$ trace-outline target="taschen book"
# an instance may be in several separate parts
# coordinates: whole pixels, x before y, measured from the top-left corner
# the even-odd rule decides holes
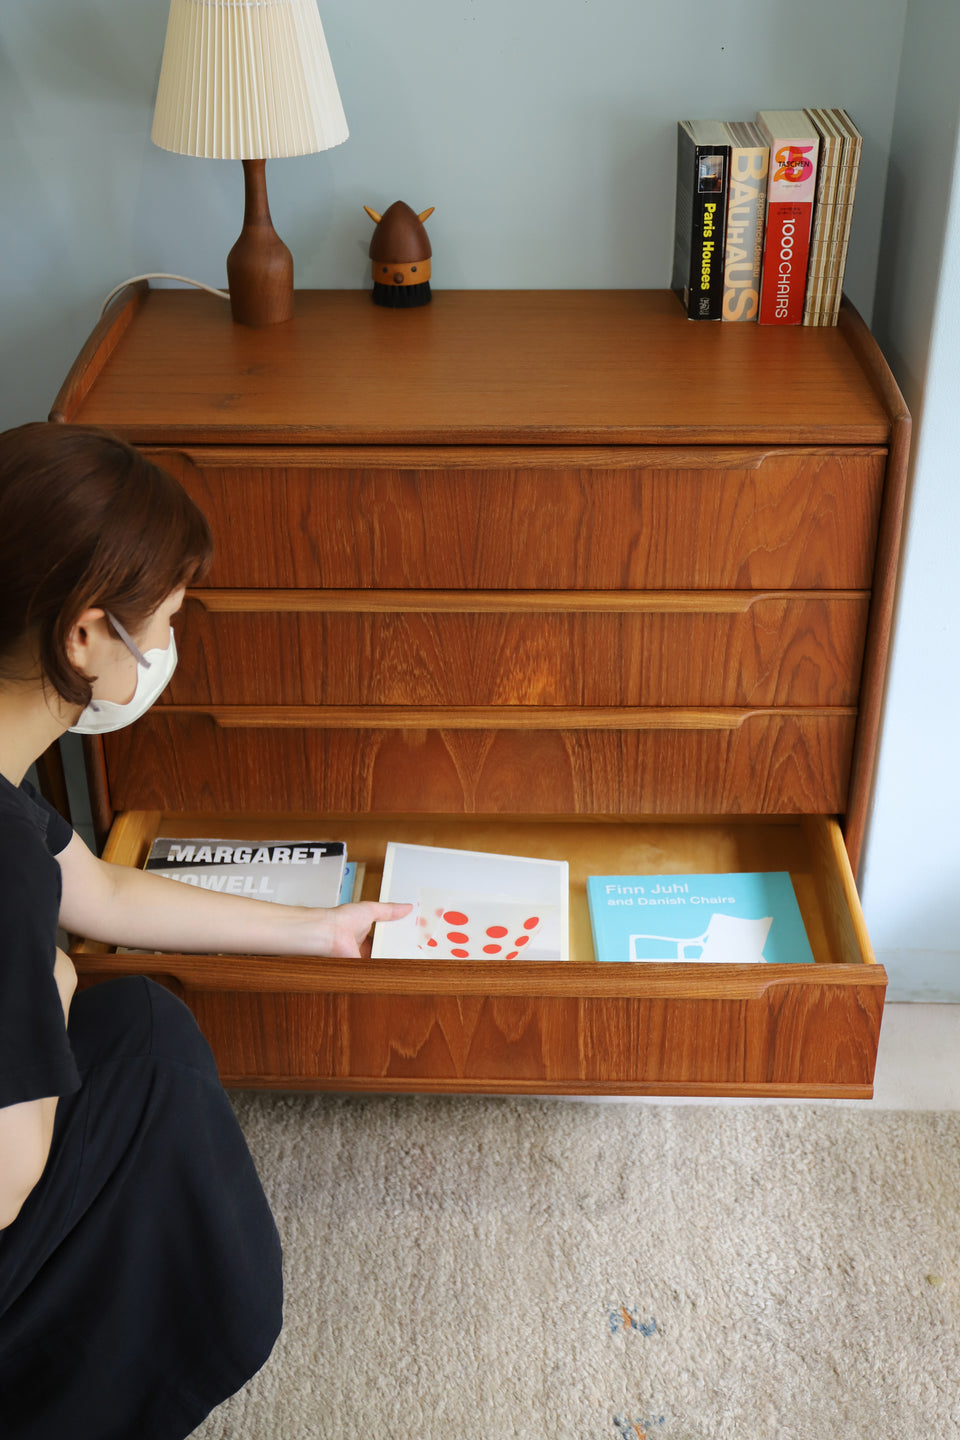
[[[678,125],[675,237],[672,287],[683,303],[689,318],[697,320],[719,320],[722,315],[728,174],[731,144],[727,128],[721,121],[680,121]]]
[[[820,137],[818,130],[803,110],[765,110],[758,112],[757,122],[770,150],[766,225],[759,319],[760,324],[797,325],[802,323],[813,211],[816,190]]]
[[[608,875],[587,877],[587,894],[596,961],[624,963],[655,962],[661,963],[738,964],[760,963],[789,964],[814,962],[789,872],[739,872],[730,874]]]

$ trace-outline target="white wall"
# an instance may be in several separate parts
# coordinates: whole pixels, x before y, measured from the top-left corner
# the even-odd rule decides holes
[[[960,465],[956,421],[960,392],[960,331],[956,299],[960,289],[960,84],[960,9],[955,0],[910,0],[895,116],[874,325],[914,415],[915,438],[898,611],[874,807],[862,879],[864,907],[876,950],[890,977],[889,998],[960,1000],[960,785],[957,760],[960,725],[960,602],[958,596],[960,525]]]
[[[437,209],[430,221],[436,287],[663,287],[671,270],[675,120],[695,116],[748,117],[763,105],[846,104],[866,136],[846,290],[869,320],[877,297],[877,326],[920,424],[905,573],[875,809],[864,875],[867,916],[878,950],[897,977],[915,974],[927,951],[951,967],[960,960],[960,902],[954,817],[960,810],[960,784],[949,768],[951,720],[957,713],[957,607],[949,608],[952,537],[960,532],[947,429],[958,354],[945,298],[959,277],[953,249],[941,271],[944,234],[960,239],[956,209],[948,215],[945,188],[956,158],[960,7],[955,0],[740,0],[409,0],[400,8],[378,0],[319,0],[351,132],[348,143],[327,154],[269,164],[268,175],[274,223],[294,253],[298,285],[355,287],[365,284],[370,225],[361,207],[385,208],[394,198]],[[0,5],[0,376],[0,427],[43,415],[112,285],[141,270],[175,270],[218,285],[242,216],[240,165],[175,157],[150,145],[149,130],[166,20],[167,0],[10,0]]]

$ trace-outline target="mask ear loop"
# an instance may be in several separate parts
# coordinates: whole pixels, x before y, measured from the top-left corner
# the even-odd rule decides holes
[[[138,665],[149,669],[151,664],[137,646],[127,631],[109,611],[103,611],[121,639],[136,659]]]

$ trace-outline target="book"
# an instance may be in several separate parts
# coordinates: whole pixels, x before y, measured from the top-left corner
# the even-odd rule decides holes
[[[800,324],[802,320],[819,149],[819,132],[802,110],[758,111],[757,122],[770,148],[765,236],[759,319],[760,324]]]
[[[338,903],[341,904],[359,901],[361,897],[366,868],[366,862],[347,861],[344,868],[344,874]]]
[[[838,197],[842,177],[846,140],[831,111],[823,108],[812,108],[805,112],[817,129],[820,137],[819,158],[802,322],[806,326],[824,324],[824,301],[837,259],[838,224],[840,216]]]
[[[678,124],[675,237],[672,286],[684,304],[689,319],[712,320],[721,318],[724,281],[724,256],[730,139],[727,128],[719,121],[683,121]]]
[[[587,893],[596,960],[608,962],[712,963],[814,963],[789,872],[742,872],[738,873],[587,877]]]
[[[371,958],[413,959],[566,961],[568,957],[568,862],[439,847],[390,842],[386,846],[380,901],[413,902],[413,911],[404,919],[375,927]]]
[[[758,318],[765,220],[769,149],[758,127],[751,122],[730,122],[726,126],[731,141],[724,260],[724,285],[722,301],[722,319],[729,321],[754,321]]]
[[[836,257],[823,303],[823,315],[822,324],[833,325],[837,323],[839,309],[842,298],[842,288],[850,237],[863,142],[862,134],[844,109],[840,108],[829,112],[846,138],[843,184],[838,200],[839,212],[836,245]]]
[[[144,868],[165,878],[206,889],[285,904],[329,908],[339,904],[346,861],[346,846],[340,841],[313,840],[301,841],[277,840],[241,841],[204,838],[178,839],[157,838],[153,841]]]

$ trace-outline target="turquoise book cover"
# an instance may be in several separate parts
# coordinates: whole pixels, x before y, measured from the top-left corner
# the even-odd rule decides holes
[[[788,872],[748,872],[731,874],[608,876],[589,876],[587,890],[595,954],[598,961],[621,962],[706,963],[742,964],[749,963],[793,964],[814,962],[790,876]]]

